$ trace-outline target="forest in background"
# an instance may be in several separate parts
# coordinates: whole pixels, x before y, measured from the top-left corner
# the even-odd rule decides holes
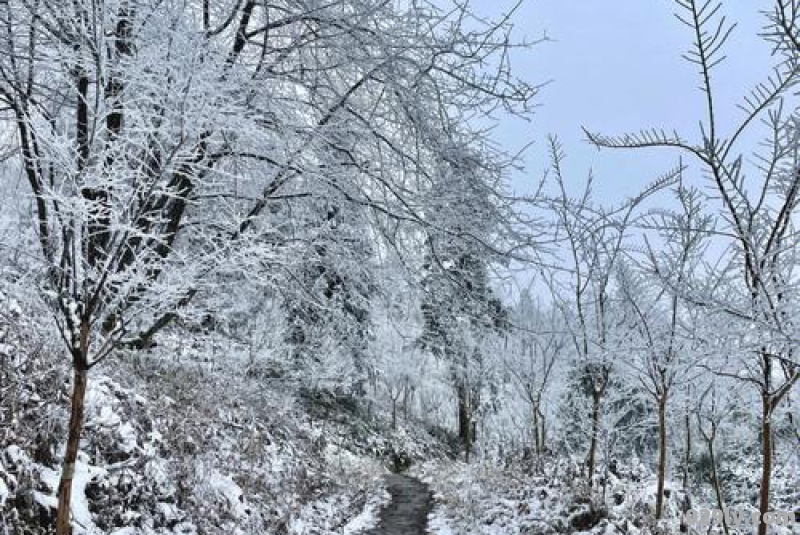
[[[799,342],[800,68],[800,1],[776,0],[763,12],[764,38],[773,46],[774,73],[734,104],[715,101],[715,72],[724,66],[725,42],[735,25],[715,1],[675,0],[676,24],[686,25],[687,61],[695,66],[705,109],[696,132],[673,132],[651,124],[632,134],[585,131],[601,158],[613,149],[639,159],[656,149],[675,153],[675,169],[653,169],[653,183],[610,204],[595,200],[594,184],[626,177],[567,176],[567,148],[551,136],[549,172],[520,193],[509,186],[521,158],[496,145],[492,128],[512,116],[534,121],[540,86],[517,75],[511,58],[521,50],[535,55],[537,42],[516,41],[513,12],[493,21],[477,16],[468,3],[371,0],[7,0],[0,3],[0,359],[0,529],[4,533],[340,533],[363,508],[378,507],[384,463],[408,463],[437,490],[441,513],[458,533],[692,533],[680,516],[691,507],[795,510],[800,502]],[[718,107],[739,104],[741,121],[731,130],[720,125]]]

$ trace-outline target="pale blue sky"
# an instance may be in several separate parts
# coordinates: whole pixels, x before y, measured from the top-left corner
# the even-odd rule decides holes
[[[545,34],[553,41],[513,54],[515,74],[534,84],[552,80],[540,93],[532,122],[504,119],[495,133],[497,141],[509,152],[515,152],[531,140],[535,144],[526,152],[526,169],[513,175],[513,185],[518,193],[529,193],[548,167],[547,135],[558,135],[567,154],[566,173],[573,192],[581,191],[590,168],[594,171],[595,200],[608,204],[634,195],[647,184],[677,164],[679,152],[664,150],[630,151],[599,151],[587,142],[581,126],[607,134],[622,134],[652,127],[676,130],[692,141],[699,139],[699,119],[705,119],[705,98],[698,88],[701,80],[696,68],[681,57],[692,45],[693,32],[674,17],[677,6],[673,0],[526,0],[513,18],[516,38],[539,39]],[[712,72],[722,134],[727,136],[744,115],[737,107],[745,94],[772,72],[771,48],[759,35],[767,20],[759,11],[770,7],[773,0],[723,0],[723,12],[738,25],[727,42],[727,59]],[[489,16],[501,14],[516,4],[516,0],[473,0],[472,4],[479,13]],[[684,179],[693,184],[707,187],[696,165],[690,165]],[[760,141],[761,131],[743,140],[743,148],[753,147]],[[650,200],[650,206],[673,202],[666,194]],[[517,284],[529,284],[529,277],[519,272]]]
[[[695,67],[680,57],[692,44],[692,32],[675,18],[676,4],[670,0],[527,0],[514,17],[516,36],[537,39],[545,33],[554,41],[515,53],[515,73],[532,82],[553,81],[539,94],[540,107],[531,123],[505,120],[497,132],[497,140],[511,151],[532,139],[535,144],[527,155],[527,171],[514,176],[515,187],[522,191],[547,168],[546,135],[559,135],[569,158],[567,170],[577,180],[582,180],[590,166],[595,170],[597,196],[609,201],[634,192],[677,161],[677,153],[661,151],[635,152],[597,151],[585,141],[581,126],[611,134],[632,131],[653,126],[676,129],[688,137],[699,133],[697,120],[704,114],[703,97],[697,89],[700,79]],[[728,59],[714,71],[722,124],[731,125],[744,114],[736,107],[744,94],[769,74],[771,67],[770,48],[758,35],[766,21],[758,10],[770,8],[771,0],[723,0],[723,11],[738,24],[728,43]],[[489,15],[507,10],[516,3],[511,0],[474,0],[475,10]]]

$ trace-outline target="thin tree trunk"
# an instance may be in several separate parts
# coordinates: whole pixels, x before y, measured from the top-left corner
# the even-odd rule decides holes
[[[666,469],[666,447],[667,449],[666,438],[667,433],[666,424],[666,408],[668,391],[664,389],[658,399],[658,417],[659,439],[659,453],[657,490],[655,520],[661,519],[663,512],[664,492]]]
[[[684,460],[683,483],[683,489],[688,491],[688,485],[691,457],[691,425],[689,412],[687,407],[685,418],[685,430],[686,436]]]
[[[461,442],[465,450],[465,459],[468,463],[470,459],[471,442],[470,423],[468,389],[464,386],[459,386],[457,394],[458,396],[458,423],[459,427],[458,431]]]
[[[716,429],[714,427],[711,437],[708,441],[709,456],[711,463],[713,485],[718,507],[720,511],[725,511],[724,503],[720,483],[718,478],[718,474],[716,457],[714,443],[716,433]],[[727,521],[724,514],[722,519],[723,529],[726,534],[728,534],[728,530]]]
[[[588,483],[590,487],[593,485],[593,477],[595,469],[596,459],[597,436],[599,431],[600,407],[600,394],[593,390],[592,397],[592,423],[590,443],[587,462],[588,476]]]
[[[472,451],[479,435],[478,430],[478,421],[476,418],[476,410],[480,405],[480,390],[478,387],[474,387],[469,391],[468,404],[469,432],[469,437],[470,451]],[[480,424],[484,424],[482,420]]]
[[[410,399],[410,387],[407,381],[403,389],[403,397],[402,408],[404,421],[408,422],[408,411]]]
[[[543,454],[546,450],[546,443],[547,439],[546,428],[546,420],[544,414],[540,412],[539,414],[540,430],[541,451]]]
[[[772,401],[769,394],[764,393],[762,396],[762,419],[761,434],[762,456],[762,471],[759,498],[759,510],[762,520],[759,525],[758,530],[758,535],[767,535],[767,525],[763,522],[764,514],[769,511],[770,491],[773,454],[772,447],[771,425]]]
[[[74,367],[74,381],[71,402],[71,411],[67,444],[58,491],[58,504],[56,526],[56,535],[70,535],[70,508],[73,478],[83,423],[88,371],[82,367]]]

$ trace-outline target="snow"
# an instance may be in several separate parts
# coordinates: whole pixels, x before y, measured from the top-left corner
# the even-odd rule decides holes
[[[226,500],[229,506],[229,510],[238,518],[243,518],[248,514],[248,510],[241,487],[228,475],[224,475],[215,471],[207,476],[206,484],[208,488]]]
[[[3,480],[1,476],[0,479],[0,507],[4,506],[5,501],[9,495],[9,491],[8,487]]]
[[[178,381],[182,362],[160,376],[177,383],[168,408],[161,402],[165,384],[155,385],[153,391],[133,388],[99,373],[91,377],[87,398],[86,429],[75,474],[72,505],[75,535],[169,535],[207,533],[245,534],[281,532],[291,535],[361,535],[378,525],[381,508],[390,500],[380,477],[387,471],[380,457],[388,451],[407,451],[417,458],[428,458],[417,429],[411,426],[370,436],[361,420],[353,427],[331,419],[306,418],[294,399],[264,388],[258,381],[237,383],[228,389],[217,386],[232,384],[229,375],[210,375],[196,381]],[[589,507],[576,492],[578,477],[567,477],[562,466],[557,475],[533,473],[531,466],[509,465],[479,458],[470,465],[447,459],[412,466],[411,472],[431,485],[436,503],[428,522],[431,535],[516,535],[553,532],[592,535],[651,535],[653,531],[639,522],[649,516],[656,485],[650,469],[643,469],[635,478],[607,477],[608,497],[622,490],[625,499],[622,504],[606,503],[607,514],[585,531],[572,527]],[[26,451],[13,444],[0,454],[0,462],[14,462],[30,466],[39,490],[34,496],[36,503],[53,510],[60,466],[37,465]],[[678,482],[666,482],[673,492],[663,533],[674,533],[674,499],[679,497]],[[0,469],[0,508],[18,486]],[[630,473],[645,464],[628,458],[619,473]],[[197,505],[178,499],[180,492],[186,492]],[[547,458],[544,470],[551,470],[559,460]],[[738,465],[743,477],[753,468]],[[100,530],[113,518],[113,527]],[[264,416],[253,418],[258,409]]]
[[[123,451],[130,454],[137,448],[137,434],[131,423],[127,422],[119,427],[118,431],[121,441],[120,446]]]
[[[390,501],[391,497],[387,490],[383,488],[383,492],[375,494],[368,499],[361,513],[348,522],[343,529],[343,535],[358,535],[378,525],[380,510]]]
[[[96,479],[107,475],[106,469],[88,464],[85,460],[78,460],[75,464],[75,468],[72,485],[71,508],[74,526],[74,535],[88,535],[102,533],[93,521],[85,491],[88,484]],[[52,490],[50,495],[40,493],[37,499],[43,506],[57,507],[57,492],[60,479],[61,471],[42,467],[41,474],[42,481]]]
[[[58,501],[56,497],[50,494],[46,494],[39,491],[34,491],[33,495],[36,502],[46,508],[56,509]]]
[[[113,411],[111,407],[106,405],[100,408],[100,414],[93,418],[93,424],[109,427],[113,427],[119,425],[122,419]],[[97,401],[95,396],[91,396],[90,402],[96,403]]]
[[[73,482],[73,490],[71,502],[71,506],[74,523],[78,525],[73,534],[78,535],[83,532],[87,534],[98,533],[102,533],[94,524],[85,493],[86,486],[93,480],[98,477],[106,474],[106,470],[102,468],[91,466],[86,463],[78,462],[76,466]]]
[[[580,499],[576,501],[569,480],[563,480],[553,473],[545,477],[527,474],[518,466],[509,470],[484,462],[467,465],[458,463],[444,464],[433,463],[411,470],[432,484],[436,504],[429,521],[429,533],[436,535],[470,534],[475,535],[516,535],[557,532],[584,533],[572,525],[587,509]],[[622,533],[614,526],[606,525],[603,518],[585,534],[599,535]]]
[[[10,462],[17,464],[21,463],[26,462],[28,458],[26,454],[19,447],[15,445],[11,445],[6,448],[5,453]]]
[[[455,531],[452,528],[449,521],[444,517],[438,509],[436,509],[429,515],[428,524],[428,533],[432,535],[457,535]]]
[[[800,290],[797,215],[800,71],[788,68],[785,80],[756,89],[754,113],[740,127],[741,143],[708,141],[655,131],[616,138],[590,136],[596,145],[668,145],[697,154],[717,181],[670,171],[641,192],[621,166],[612,200],[592,192],[594,181],[561,172],[565,150],[551,137],[551,171],[515,193],[524,157],[491,134],[506,113],[527,120],[538,85],[515,73],[506,59],[529,47],[511,35],[512,18],[485,16],[462,1],[440,11],[439,2],[281,2],[275,31],[261,2],[221,2],[200,18],[197,2],[109,2],[95,28],[75,38],[42,38],[52,27],[66,35],[91,2],[80,0],[33,14],[16,0],[0,50],[23,48],[0,81],[0,94],[21,114],[2,114],[4,151],[0,179],[0,530],[36,531],[53,512],[68,426],[81,453],[68,467],[76,534],[111,532],[127,535],[131,523],[146,535],[173,533],[355,534],[375,524],[386,498],[379,479],[386,467],[421,461],[436,498],[432,531],[476,534],[674,532],[679,509],[710,503],[709,468],[731,506],[752,506],[758,497],[758,464],[775,474],[760,506],[793,507],[800,501],[796,473],[797,399],[792,365]],[[89,380],[84,426],[69,426],[71,377]],[[771,142],[763,166],[752,164],[749,127],[765,117]],[[674,481],[655,520],[655,463]],[[791,42],[800,28],[797,21],[774,20],[764,33]],[[78,63],[77,82],[99,81],[85,98],[62,98]],[[798,65],[798,51],[781,46],[775,66]],[[775,425],[775,448],[757,447],[767,423]],[[720,25],[719,44],[726,38],[721,12],[711,9],[704,22]],[[107,128],[84,140],[87,116]],[[31,187],[19,187],[18,175],[26,169]]]

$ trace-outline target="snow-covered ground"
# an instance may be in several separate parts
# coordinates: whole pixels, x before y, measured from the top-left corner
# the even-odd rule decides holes
[[[687,497],[677,483],[669,481],[664,521],[653,523],[655,480],[651,468],[630,458],[601,478],[590,494],[575,462],[560,457],[544,458],[537,468],[511,459],[464,464],[445,457],[449,444],[420,421],[409,421],[392,431],[386,410],[378,406],[367,408],[343,394],[291,384],[269,370],[270,362],[248,363],[243,349],[227,340],[225,358],[208,358],[209,347],[219,346],[220,340],[195,340],[190,346],[178,337],[162,341],[158,348],[92,371],[87,398],[85,427],[73,485],[72,509],[74,535],[190,535],[194,534],[361,535],[376,527],[380,510],[390,500],[383,481],[394,452],[403,452],[415,461],[410,474],[431,485],[436,503],[428,524],[430,535],[521,535],[525,534],[644,535],[679,533],[679,515]],[[0,425],[0,533],[49,534],[53,523],[65,432],[70,375],[67,363],[43,353],[36,359],[20,359],[6,375]],[[777,451],[773,492],[777,505],[791,508],[800,497],[796,453],[785,448]],[[731,466],[724,476],[733,496],[730,505],[742,509],[753,508],[758,459]],[[701,489],[689,498],[693,507],[712,507],[713,497]],[[793,533],[787,528],[772,530],[780,535]]]
[[[688,499],[703,504],[702,499],[686,495],[676,483],[668,482],[664,519],[657,523],[653,521],[653,505],[655,501],[655,479],[645,466],[633,461],[627,470],[620,470],[618,475],[609,474],[607,481],[590,496],[583,481],[576,471],[576,467],[565,461],[550,459],[539,474],[526,471],[525,465],[501,466],[491,463],[429,463],[412,470],[415,475],[430,484],[435,492],[436,505],[429,520],[429,534],[434,535],[536,535],[561,534],[585,535],[666,535],[679,533],[706,534],[723,533],[719,528],[699,531],[680,526],[681,507]],[[772,527],[770,533],[780,535],[800,534],[800,523],[792,527]],[[737,504],[744,510],[753,509],[745,504]]]
[[[316,535],[356,535],[375,526],[379,510],[389,499],[383,480],[392,448],[413,449],[426,443],[418,437],[389,432],[380,419],[371,422],[358,413],[337,413],[328,405],[329,419],[314,418],[316,403],[335,403],[329,399],[298,398],[296,391],[241,374],[233,357],[226,367],[193,359],[178,361],[168,356],[166,344],[160,351],[117,369],[113,375],[103,369],[91,374],[87,397],[85,429],[73,484],[72,508],[74,535],[154,535],[202,533]],[[48,385],[65,401],[68,390],[67,371],[51,366],[41,383],[22,384],[14,399],[21,407],[14,424],[0,435],[0,531],[25,527],[33,533],[46,532],[53,520],[63,447],[65,408],[54,404],[38,391]],[[49,413],[53,431],[49,437],[37,436],[27,422],[41,419]]]

